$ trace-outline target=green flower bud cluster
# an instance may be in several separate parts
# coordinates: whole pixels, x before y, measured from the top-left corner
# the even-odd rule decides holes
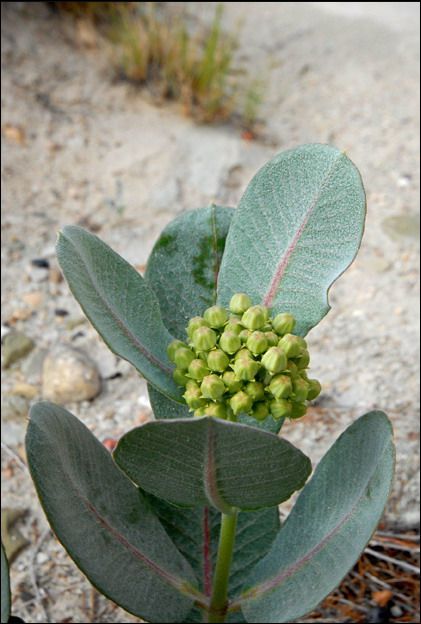
[[[216,305],[205,310],[202,317],[193,317],[186,328],[187,338],[185,342],[174,340],[168,347],[168,356],[175,365],[174,378],[177,384],[186,388],[183,396],[191,411],[197,416],[207,415],[235,421],[241,413],[248,414],[260,421],[270,416],[276,420],[284,417],[299,418],[306,413],[308,403],[319,395],[321,387],[317,380],[308,378],[307,371],[310,360],[306,342],[302,337],[293,334],[295,319],[291,314],[281,313],[271,318],[268,309],[261,305],[253,305],[247,294],[239,293],[232,297],[228,310]]]

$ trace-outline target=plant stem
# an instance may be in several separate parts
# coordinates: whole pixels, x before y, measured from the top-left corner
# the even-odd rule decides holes
[[[235,508],[231,514],[221,514],[221,525],[217,557],[210,604],[208,622],[211,623],[224,623],[226,615],[228,590],[228,583],[235,539],[238,512]]]

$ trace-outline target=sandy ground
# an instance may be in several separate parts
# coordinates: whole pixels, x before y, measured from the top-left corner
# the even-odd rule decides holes
[[[130,366],[113,358],[88,324],[78,324],[82,313],[55,271],[54,245],[58,229],[69,223],[84,223],[141,270],[162,227],[180,212],[213,202],[235,206],[254,172],[276,152],[307,142],[329,142],[346,151],[362,172],[368,195],[368,214],[364,241],[357,260],[331,290],[332,312],[309,334],[313,374],[323,382],[324,398],[302,421],[284,427],[284,434],[317,461],[337,436],[357,416],[375,407],[387,411],[394,425],[397,450],[397,470],[393,494],[386,511],[386,523],[409,526],[419,522],[419,388],[418,277],[419,231],[417,227],[419,182],[418,51],[418,3],[251,3],[226,3],[225,22],[235,28],[241,20],[239,58],[266,80],[263,141],[246,142],[235,127],[200,127],[179,115],[173,107],[156,107],[130,85],[112,82],[110,68],[97,46],[79,29],[76,34],[45,9],[44,3],[2,3],[2,140],[4,144],[2,222],[2,323],[24,332],[37,343],[34,353],[3,372],[3,506],[29,510],[19,529],[33,544],[18,556],[11,570],[16,612],[29,622],[137,621],[94,594],[48,531],[21,456],[28,404],[41,396],[40,358],[58,342],[77,346],[92,356],[103,378],[103,391],[94,401],[66,405],[101,438],[114,437],[151,417],[144,385]],[[9,404],[18,382],[35,385],[35,397]],[[190,10],[206,19],[211,3],[196,3]],[[30,265],[32,258],[48,258],[50,271]],[[57,315],[57,309],[67,310],[68,316]]]

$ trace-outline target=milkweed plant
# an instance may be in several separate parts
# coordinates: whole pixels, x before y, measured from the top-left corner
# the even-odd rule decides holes
[[[313,371],[305,336],[329,311],[328,289],[354,259],[362,237],[365,215],[365,194],[358,170],[343,152],[327,145],[309,144],[279,154],[255,174],[236,209],[214,205],[181,214],[165,228],[151,252],[144,277],[96,236],[77,226],[66,226],[58,237],[57,257],[69,287],[93,326],[114,353],[130,362],[148,382],[149,395],[155,419],[124,434],[111,455],[78,418],[56,404],[41,402],[32,407],[26,440],[28,462],[38,496],[52,529],[78,567],[99,591],[129,612],[149,622],[291,622],[309,612],[338,585],[366,545],[378,523],[390,492],[394,463],[391,425],[384,413],[375,410],[360,417],[336,441],[313,472],[308,456],[278,435],[284,422],[302,418],[322,388]],[[292,511],[281,525],[278,506],[301,489]],[[312,411],[306,417],[306,427],[311,427]]]

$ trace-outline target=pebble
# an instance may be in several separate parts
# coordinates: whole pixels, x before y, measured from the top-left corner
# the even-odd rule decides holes
[[[3,367],[7,368],[12,364],[26,355],[34,348],[35,344],[33,340],[21,332],[11,332],[5,336],[3,342]]]
[[[54,284],[58,284],[62,282],[63,280],[63,276],[61,272],[58,267],[51,267],[49,273],[49,278],[50,282]]]
[[[45,358],[47,354],[47,350],[43,348],[35,348],[24,361],[21,368],[22,372],[27,383],[35,385],[41,384],[43,363]]]
[[[31,265],[35,267],[46,269],[48,269],[50,266],[48,259],[42,258],[35,258],[31,260]]]
[[[35,291],[33,292],[25,293],[22,297],[23,301],[28,305],[33,308],[37,307],[42,303],[43,297],[43,293],[39,291]]]
[[[101,390],[101,379],[96,364],[81,350],[66,346],[58,346],[46,355],[43,365],[42,398],[55,402],[62,403],[79,402],[95,398]]]
[[[29,409],[29,403],[27,399],[21,396],[7,395],[3,397],[1,405],[2,420],[5,422],[12,421],[20,421],[27,417]]]
[[[28,399],[32,399],[38,394],[38,390],[36,386],[23,382],[18,382],[12,387],[11,394],[16,396],[20,396]]]

